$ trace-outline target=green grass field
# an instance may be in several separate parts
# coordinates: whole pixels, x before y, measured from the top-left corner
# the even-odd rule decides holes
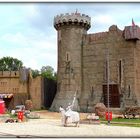
[[[136,127],[140,127],[140,119],[137,118],[133,119],[127,119],[123,118],[119,119],[118,118],[114,118],[110,121],[110,125],[111,125],[115,126],[113,125],[118,126],[127,126]],[[106,124],[108,124],[108,121],[104,119],[100,118],[102,119],[100,119],[101,123]]]
[[[137,118],[133,119],[127,119],[123,118],[119,119],[118,118],[114,118],[110,121],[115,122],[127,122],[136,123],[140,123],[140,119]],[[100,121],[106,121],[106,119],[102,118],[101,117]]]

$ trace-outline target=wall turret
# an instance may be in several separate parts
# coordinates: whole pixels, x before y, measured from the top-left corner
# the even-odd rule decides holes
[[[60,105],[63,105],[63,107],[67,107],[68,103],[72,103],[73,98],[75,93],[77,93],[77,98],[81,95],[82,89],[82,81],[83,83],[82,76],[82,69],[83,65],[82,62],[83,56],[82,58],[83,52],[83,39],[84,37],[87,33],[87,31],[90,27],[90,22],[91,18],[85,14],[81,14],[76,12],[77,13],[67,14],[69,13],[58,15],[54,18],[54,26],[57,31],[58,35],[58,60],[57,85],[57,93],[51,108],[55,110],[58,110]],[[76,105],[76,109],[77,107],[79,105]]]

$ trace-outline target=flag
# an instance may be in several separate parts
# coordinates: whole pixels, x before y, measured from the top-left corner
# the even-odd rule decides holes
[[[76,15],[78,11],[77,8],[75,13]]]
[[[80,12],[79,14],[77,8],[75,14],[76,15],[80,15]]]
[[[135,24],[132,18],[132,26],[135,26]]]

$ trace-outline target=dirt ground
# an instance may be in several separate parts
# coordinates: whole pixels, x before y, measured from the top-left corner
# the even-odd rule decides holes
[[[36,111],[37,114],[38,112],[41,118],[52,119],[60,120],[61,116],[61,113],[59,112],[51,112],[47,110],[43,110],[45,111]],[[89,114],[87,113],[80,113],[80,119],[82,120],[87,118],[85,117]]]
[[[61,114],[58,112],[50,112],[46,110],[42,111],[35,111],[40,115],[40,119],[30,119],[27,121],[19,123],[0,123],[0,137],[6,137],[27,138],[47,138],[45,137],[54,138],[68,138],[78,137],[83,138],[96,137],[100,138],[107,137],[140,137],[140,129],[135,127],[114,126],[110,126],[103,124],[96,125],[98,124],[80,123],[80,127],[75,127],[72,125],[68,127],[64,127],[61,122]],[[87,114],[88,113],[80,113],[80,118],[81,120],[86,118]]]

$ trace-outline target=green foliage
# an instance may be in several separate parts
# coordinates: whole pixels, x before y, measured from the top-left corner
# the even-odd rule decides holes
[[[23,65],[22,61],[19,60],[15,58],[11,57],[4,57],[0,59],[0,71],[16,71],[20,69]]]
[[[123,126],[136,127],[140,127],[140,124],[123,124],[117,123],[119,124],[110,124],[113,126]]]
[[[57,78],[57,73],[55,71],[54,75],[54,79],[56,82]]]
[[[4,57],[0,59],[0,71],[18,71],[22,66],[23,68],[23,65],[22,61],[19,60],[15,58],[11,57]],[[42,66],[41,70],[41,74],[40,75],[40,71],[36,69],[37,70],[32,70],[31,68],[32,77],[34,78],[41,75],[42,77],[54,80],[56,81],[57,75],[57,74],[51,66]]]
[[[32,74],[32,77],[35,78],[36,78],[36,77],[41,75],[42,77],[50,79],[56,81],[57,79],[57,73],[53,71],[55,70],[50,66],[42,66],[41,71],[41,72],[38,70],[31,70]],[[40,73],[41,73],[41,74],[40,75]]]
[[[13,114],[9,113],[10,117],[11,118],[16,119],[17,118],[17,114],[11,115]]]
[[[32,77],[35,78],[40,75],[40,74],[39,70],[31,70],[32,73]]]
[[[118,118],[120,119],[116,118],[114,118],[110,121],[113,122],[121,122],[134,123],[140,123],[140,119],[136,118],[132,119]],[[101,121],[106,121],[106,119],[104,118],[100,118]]]
[[[41,76],[45,78],[51,79],[56,81],[56,73],[55,73],[53,68],[50,66],[43,66],[41,69]]]
[[[131,119],[121,118],[117,119],[119,118],[114,118],[110,121],[110,125],[115,126],[113,125],[118,126],[125,126],[136,127],[140,127],[140,119],[138,118]],[[106,124],[108,124],[108,121],[104,118],[100,118],[101,123]]]

